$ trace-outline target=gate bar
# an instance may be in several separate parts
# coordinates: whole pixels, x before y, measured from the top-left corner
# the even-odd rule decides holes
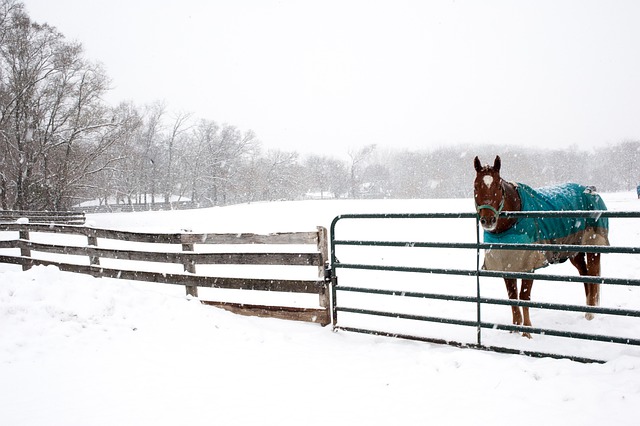
[[[338,263],[337,267],[349,269],[391,271],[392,272],[409,272],[445,275],[474,276],[478,275],[483,277],[506,278],[521,278],[538,280],[600,284],[604,284],[640,286],[640,279],[624,278],[615,278],[584,276],[541,274],[513,272],[461,269],[452,269],[430,268],[376,265],[360,264]]]
[[[445,248],[476,249],[477,248],[487,250],[494,249],[539,251],[570,252],[601,253],[636,254],[640,253],[640,247],[616,246],[615,247],[594,245],[590,246],[562,244],[533,244],[511,243],[462,243],[438,242],[387,241],[365,240],[335,240],[334,245],[357,246],[390,247]]]
[[[638,211],[622,211],[602,210],[584,211],[566,210],[564,211],[502,211],[501,216],[513,218],[542,217],[587,217],[591,218],[600,217],[625,218],[638,218]],[[469,218],[467,219],[477,218],[477,212],[459,212],[457,213],[364,213],[342,214],[335,217],[334,222],[341,219],[446,219],[451,218],[456,219]]]
[[[379,331],[352,327],[337,327],[337,329],[349,332],[404,339],[429,343],[440,344],[466,349],[467,348],[514,355],[523,355],[536,358],[568,359],[569,360],[582,363],[591,363],[604,364],[606,361],[590,358],[571,355],[566,355],[551,353],[524,350],[494,346],[487,346],[479,344],[469,343],[464,343],[442,339],[417,336]]]
[[[399,291],[345,286],[341,286],[338,290],[346,292],[362,293],[380,295],[395,296],[430,299],[437,300],[448,300],[456,302],[464,302],[496,305],[517,306],[553,310],[561,310],[573,312],[588,312],[600,314],[633,317],[640,317],[640,311],[624,309],[584,305],[572,305],[542,302],[536,302],[519,300],[488,298],[483,297],[479,298],[468,296],[461,296],[445,294]]]
[[[484,322],[477,323],[476,321],[455,319],[420,315],[395,313],[357,308],[339,307],[337,309],[342,312],[402,319],[422,321],[464,326],[470,326],[474,327],[478,325],[483,328],[516,332],[526,332],[534,334],[540,334],[561,337],[577,338],[578,339],[640,346],[640,339],[629,338],[565,331],[524,326]]]

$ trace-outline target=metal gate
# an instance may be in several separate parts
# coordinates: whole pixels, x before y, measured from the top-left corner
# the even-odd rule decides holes
[[[523,244],[486,244],[481,242],[481,230],[476,213],[426,213],[422,214],[349,214],[337,216],[331,224],[331,247],[332,317],[334,330],[342,330],[539,357],[565,358],[585,362],[603,362],[613,346],[618,349],[625,345],[640,346],[640,279],[634,275],[634,265],[639,265],[640,246],[590,246]],[[565,274],[516,273],[482,270],[482,251],[490,249],[573,251],[602,253],[603,270],[609,255],[616,255],[614,269],[621,269],[626,277],[582,277],[573,269]],[[640,212],[575,212],[504,212],[504,217],[591,217],[596,214],[622,221],[631,221],[640,237]],[[502,278],[535,279],[532,301],[515,301],[507,299]],[[575,302],[584,301],[579,295],[583,285],[574,283],[600,283],[603,296],[610,292],[612,301],[594,308],[560,299],[575,298]],[[532,327],[511,325],[511,305],[532,308]],[[597,318],[616,318],[612,320],[585,321],[582,313],[598,314]],[[532,334],[534,339],[523,339],[514,334],[524,332]],[[536,299],[536,286],[543,287],[541,301]],[[548,312],[558,313],[556,319],[548,319]],[[555,350],[571,346],[571,351]],[[433,242],[433,234],[442,238]]]

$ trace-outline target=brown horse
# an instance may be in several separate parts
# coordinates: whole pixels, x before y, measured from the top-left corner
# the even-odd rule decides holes
[[[597,215],[587,219],[581,218],[508,218],[501,215],[503,211],[605,210],[606,206],[593,187],[587,187],[575,184],[567,184],[535,190],[523,184],[504,181],[500,175],[501,159],[496,156],[493,166],[482,166],[477,156],[474,160],[476,175],[474,183],[474,197],[480,224],[484,230],[484,242],[592,245],[608,245],[608,220]],[[581,275],[600,276],[600,254],[579,252],[549,252],[526,250],[486,250],[484,269],[513,272],[531,272],[552,263],[562,262],[569,259]],[[504,278],[509,299],[530,301],[533,279],[522,279],[520,291],[518,296],[517,279]],[[516,325],[531,326],[529,308],[512,306],[512,322]],[[585,284],[586,302],[588,306],[597,306],[599,302],[599,284]],[[593,319],[593,313],[586,313],[585,318]],[[524,332],[523,336],[531,338],[530,333]]]

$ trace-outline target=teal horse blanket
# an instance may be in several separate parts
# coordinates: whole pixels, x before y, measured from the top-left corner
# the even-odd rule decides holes
[[[569,217],[555,218],[521,218],[507,231],[497,234],[484,231],[484,243],[522,243],[526,244],[545,243],[555,244],[608,245],[608,219],[599,215],[596,211],[607,210],[603,200],[592,188],[573,183],[569,183],[556,186],[534,189],[524,184],[516,183],[517,190],[521,200],[523,211],[594,211],[594,215],[584,218]],[[508,271],[531,271],[549,264],[565,260],[576,253],[571,253],[507,250],[488,250],[485,254],[485,268],[490,269]]]

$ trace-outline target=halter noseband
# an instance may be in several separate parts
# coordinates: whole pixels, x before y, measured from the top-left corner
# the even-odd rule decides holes
[[[503,181],[501,180],[500,184],[502,191],[502,196],[501,201],[497,209],[490,205],[486,204],[478,206],[476,203],[476,210],[477,214],[480,214],[480,211],[484,209],[488,209],[492,211],[495,215],[496,220],[498,220],[500,214],[503,210],[505,202],[506,195]]]
[[[486,209],[488,209],[492,211],[495,215],[495,216],[497,220],[499,216],[502,211],[503,211],[505,200],[504,193],[503,196],[499,206],[498,209],[497,209],[492,206],[487,204],[478,206],[477,204],[476,206],[476,210],[478,214],[479,214],[481,210]]]

